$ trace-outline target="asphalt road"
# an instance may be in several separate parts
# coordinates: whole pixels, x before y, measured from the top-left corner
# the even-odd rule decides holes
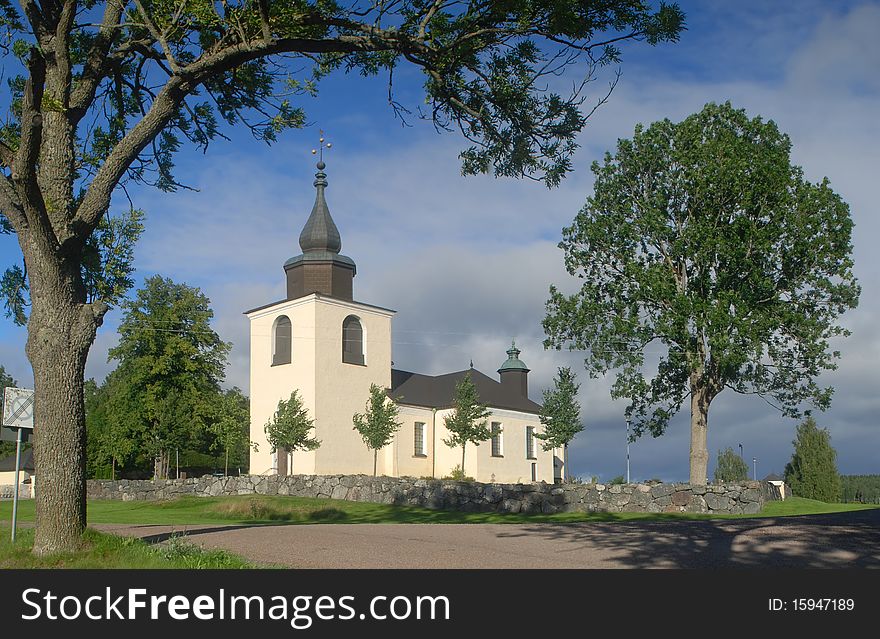
[[[214,526],[100,525],[95,527],[113,533],[140,537],[155,543],[166,541],[171,534],[186,534],[191,542],[207,548],[223,548],[255,562],[298,568],[692,568],[764,567],[831,568],[857,567],[880,568],[880,509],[847,513],[767,519],[585,523],[571,524],[419,524],[357,525],[335,524],[272,526]]]

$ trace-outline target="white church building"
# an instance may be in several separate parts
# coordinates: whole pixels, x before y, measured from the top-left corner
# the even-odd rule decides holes
[[[352,259],[341,254],[342,240],[325,201],[326,174],[321,160],[314,184],[317,190],[314,206],[298,240],[303,253],[285,261],[287,298],[245,312],[250,322],[250,438],[259,446],[249,454],[251,474],[372,474],[374,458],[353,426],[353,414],[364,411],[371,383],[381,385],[399,406],[400,427],[392,444],[378,452],[378,475],[443,478],[461,463],[461,450],[442,443],[448,435],[443,418],[452,413],[455,384],[469,373],[483,402],[491,412],[488,420],[494,436],[478,446],[467,444],[465,474],[483,482],[552,482],[562,474],[561,450],[545,451],[534,434],[542,428],[539,419],[540,405],[528,398],[528,368],[519,358],[520,351],[513,344],[494,379],[472,368],[434,377],[392,368],[392,321],[395,311],[354,300],[352,287],[357,267]],[[282,399],[288,399],[296,389],[314,422],[315,437],[322,443],[315,451],[272,452],[263,429]]]

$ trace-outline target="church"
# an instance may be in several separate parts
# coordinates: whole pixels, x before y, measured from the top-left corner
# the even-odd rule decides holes
[[[258,445],[250,454],[251,474],[373,474],[373,455],[353,427],[353,414],[364,411],[372,383],[387,389],[390,398],[398,404],[401,426],[391,444],[378,452],[378,475],[443,478],[461,463],[461,449],[447,446],[444,418],[452,413],[455,384],[468,373],[478,390],[480,401],[488,407],[492,438],[478,445],[467,444],[464,474],[484,483],[553,482],[562,477],[562,450],[545,451],[535,434],[540,432],[540,405],[528,398],[528,367],[519,359],[520,351],[512,344],[494,379],[473,368],[436,377],[392,368],[392,310],[354,300],[353,281],[357,271],[355,261],[341,253],[342,239],[324,198],[328,183],[323,160],[317,163],[315,204],[298,240],[302,253],[285,261],[286,298],[245,312],[250,322],[250,439]],[[322,443],[316,450],[272,453],[263,428],[273,415],[280,399],[288,399],[296,389],[314,422],[314,436]]]

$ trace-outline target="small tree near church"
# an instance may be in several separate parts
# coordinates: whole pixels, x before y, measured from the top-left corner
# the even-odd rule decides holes
[[[289,400],[280,400],[276,411],[266,424],[264,428],[267,439],[273,453],[282,449],[288,452],[299,450],[309,451],[317,449],[321,442],[310,435],[315,421],[308,416],[308,410],[304,406],[297,390],[293,390]]]
[[[369,400],[367,400],[365,413],[356,413],[353,417],[353,427],[361,436],[368,449],[373,451],[374,460],[373,469],[373,476],[377,475],[377,454],[379,449],[383,448],[392,442],[395,434],[402,424],[396,420],[400,412],[396,404],[388,398],[384,388],[375,384],[371,384]]]
[[[491,438],[491,431],[487,425],[486,419],[489,414],[487,407],[479,402],[477,390],[468,372],[456,385],[453,403],[454,407],[453,413],[444,419],[445,426],[450,433],[449,437],[442,440],[446,445],[452,447],[460,446],[462,451],[461,474],[465,475],[465,458],[466,446],[469,442],[476,445]]]
[[[535,433],[535,437],[542,440],[542,449],[546,451],[556,448],[564,448],[564,472],[568,475],[568,445],[576,435],[585,428],[580,420],[580,407],[577,397],[579,386],[576,382],[576,374],[568,367],[560,367],[554,382],[554,388],[544,390],[541,414],[539,418],[544,428],[544,433]]]

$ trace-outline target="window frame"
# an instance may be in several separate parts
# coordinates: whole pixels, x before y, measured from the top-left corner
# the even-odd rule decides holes
[[[416,421],[414,424],[413,453],[413,457],[423,458],[427,457],[426,444],[426,423]]]
[[[493,422],[491,424],[491,431],[492,435],[490,441],[490,456],[494,458],[504,458],[504,451],[503,440],[504,430],[502,422]],[[496,445],[496,439],[497,441],[497,448]]]
[[[292,363],[292,338],[293,340],[292,322],[288,315],[280,315],[273,320],[271,338],[270,366],[280,366]],[[279,361],[278,354],[278,330],[283,319],[286,320],[288,329],[286,361]]]
[[[525,451],[526,455],[526,459],[535,460],[537,459],[535,443],[535,426],[526,426],[526,447]]]
[[[353,314],[345,317],[342,323],[342,362],[348,364],[366,366],[365,330],[361,318]],[[356,322],[360,332],[360,353],[346,349],[347,344],[352,344],[356,340],[347,339],[347,326],[352,322]]]

